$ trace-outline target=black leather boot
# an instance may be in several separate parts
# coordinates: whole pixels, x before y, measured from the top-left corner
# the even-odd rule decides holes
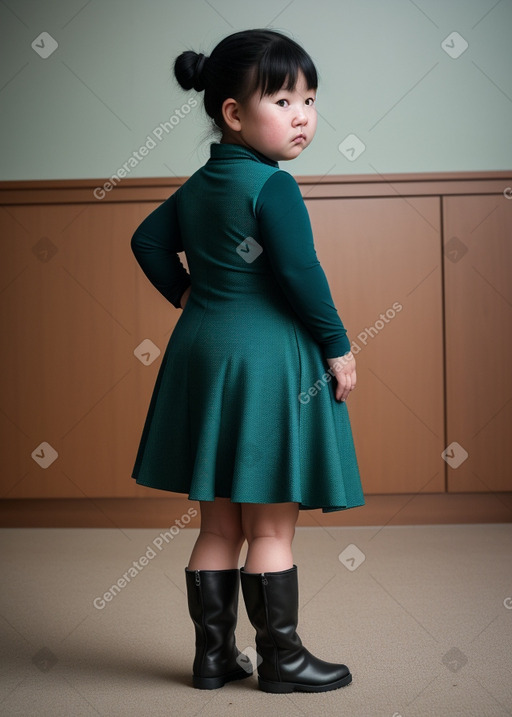
[[[256,631],[256,649],[262,661],[258,668],[258,680],[260,689],[266,692],[277,693],[289,693],[294,691],[311,692],[323,692],[339,688],[350,683],[353,678],[348,668],[342,664],[329,663],[314,656],[305,648],[296,632],[298,620],[298,588],[297,565],[290,569],[280,572],[258,573],[247,573],[241,567],[241,582],[244,599],[250,621]]]
[[[239,569],[225,570],[190,570],[185,567],[189,611],[195,627],[196,641],[196,653],[193,665],[193,686],[202,689],[215,689],[221,687],[227,682],[246,678],[252,675],[252,665],[249,659],[238,650],[235,643],[235,630],[237,621],[239,586]]]

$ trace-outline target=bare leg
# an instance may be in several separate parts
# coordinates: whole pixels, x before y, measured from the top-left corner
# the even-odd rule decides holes
[[[231,503],[229,498],[215,498],[214,501],[200,501],[201,519],[200,532],[192,551],[188,566],[189,570],[221,570],[238,568],[240,551],[245,539],[242,531],[240,503]]]
[[[244,570],[249,573],[274,572],[286,570],[293,567],[293,558],[291,546],[295,532],[295,526],[298,516],[298,503],[256,504],[243,503],[241,507],[241,518],[243,533],[248,542],[248,550]]]

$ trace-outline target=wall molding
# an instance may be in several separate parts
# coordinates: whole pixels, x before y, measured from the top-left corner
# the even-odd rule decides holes
[[[309,199],[361,197],[395,197],[501,194],[512,185],[512,175],[512,171],[396,174],[326,175],[295,176],[303,195]],[[124,178],[100,200],[94,196],[95,189],[103,186],[109,179],[36,180],[0,182],[0,205],[58,204],[146,202],[161,202],[186,181],[189,177],[163,177],[159,178]]]
[[[323,514],[320,510],[300,511],[298,527],[367,526],[395,526],[399,525],[505,523],[512,522],[512,492],[497,493],[456,493],[365,495],[365,506],[343,511]],[[199,505],[185,497],[174,497],[160,498],[4,499],[0,501],[0,526],[11,528],[53,527],[58,528],[169,528],[192,507],[197,508],[198,513],[187,526],[191,528],[199,528]]]

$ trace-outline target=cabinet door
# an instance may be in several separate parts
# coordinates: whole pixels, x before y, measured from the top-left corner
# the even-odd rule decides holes
[[[98,203],[87,205],[13,206],[1,214],[3,261],[1,272],[2,296],[0,318],[5,347],[2,358],[2,429],[4,442],[1,497],[11,498],[155,497],[155,490],[137,486],[130,475],[161,356],[146,366],[133,352],[144,339],[149,339],[162,353],[180,313],[147,282],[131,252],[130,241],[133,231],[158,203]],[[161,491],[160,499],[176,495]]]
[[[364,491],[368,493],[440,492],[445,490],[445,464],[441,457],[444,445],[443,386],[442,285],[440,223],[440,199],[434,198],[309,199],[305,196],[313,227],[318,257],[324,267],[338,311],[346,327],[356,355],[358,384],[347,403],[349,409]]]
[[[447,406],[447,444],[453,444],[448,459],[448,490],[453,492],[480,491],[512,491],[512,201],[501,195],[447,197],[443,201],[446,316]]]

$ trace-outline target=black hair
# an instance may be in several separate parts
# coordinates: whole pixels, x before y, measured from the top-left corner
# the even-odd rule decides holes
[[[265,95],[271,95],[278,91],[286,84],[286,90],[294,91],[300,70],[304,75],[309,89],[316,90],[318,86],[318,77],[316,68],[309,54],[296,42],[280,32],[266,29],[255,29],[237,32],[226,37],[217,45],[208,58],[203,54],[188,50],[180,54],[174,62],[174,74],[181,87],[186,90],[205,91],[204,102],[205,111],[212,119],[217,128],[223,130],[222,104],[226,99],[231,97],[243,104],[259,89],[260,99]]]

